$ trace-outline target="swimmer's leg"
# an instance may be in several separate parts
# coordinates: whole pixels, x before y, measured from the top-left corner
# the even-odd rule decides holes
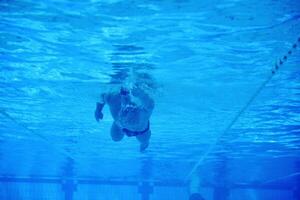
[[[148,131],[141,135],[136,136],[137,139],[140,143],[140,152],[144,152],[147,148],[149,146],[149,142],[151,135],[151,130],[148,130]]]
[[[111,127],[111,137],[113,141],[118,142],[116,141],[121,141],[123,139],[124,135],[124,134],[120,127],[116,125],[116,124],[114,121]]]

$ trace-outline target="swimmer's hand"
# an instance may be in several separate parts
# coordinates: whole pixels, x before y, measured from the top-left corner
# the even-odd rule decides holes
[[[97,102],[96,107],[96,109],[94,115],[97,122],[99,122],[100,119],[103,119],[103,115],[102,110],[104,106],[104,103],[101,103]]]

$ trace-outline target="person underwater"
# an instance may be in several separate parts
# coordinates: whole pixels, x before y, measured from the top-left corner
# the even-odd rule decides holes
[[[151,135],[150,123],[150,119],[152,112],[154,108],[154,101],[147,92],[137,85],[130,88],[122,86],[119,91],[110,92],[101,94],[100,101],[96,103],[95,118],[98,122],[103,119],[103,115],[102,111],[106,103],[109,106],[110,112],[114,120],[111,126],[110,134],[113,141],[121,141],[125,135],[129,137],[136,137],[140,144],[140,151],[143,152],[147,149]]]

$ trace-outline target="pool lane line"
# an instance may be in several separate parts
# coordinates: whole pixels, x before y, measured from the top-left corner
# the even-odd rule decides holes
[[[17,120],[5,111],[2,109],[1,108],[0,112],[3,116],[12,121],[16,124],[29,132],[38,137],[47,144],[52,147],[58,152],[71,159],[74,160],[72,154],[71,154],[62,148],[59,147],[53,143],[49,141],[47,137],[46,137],[41,134],[40,134],[29,128],[22,123]]]
[[[187,175],[183,181],[188,182],[192,176],[196,171],[198,168],[206,158],[212,151],[217,144],[219,142],[223,135],[227,134],[231,129],[232,127],[238,120],[241,116],[253,102],[255,99],[270,81],[280,68],[300,45],[300,35],[294,43],[293,43],[292,47],[288,50],[286,54],[276,61],[274,65],[271,70],[271,72],[266,79],[253,94],[247,102],[241,109],[229,124],[221,134],[219,134],[215,140],[210,146],[207,150],[195,164],[191,170]]]

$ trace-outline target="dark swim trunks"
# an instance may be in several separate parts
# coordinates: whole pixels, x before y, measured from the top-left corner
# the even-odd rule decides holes
[[[129,137],[141,135],[145,133],[150,130],[150,123],[148,120],[148,125],[146,129],[142,131],[132,131],[128,129],[124,128],[122,128],[122,131]]]

